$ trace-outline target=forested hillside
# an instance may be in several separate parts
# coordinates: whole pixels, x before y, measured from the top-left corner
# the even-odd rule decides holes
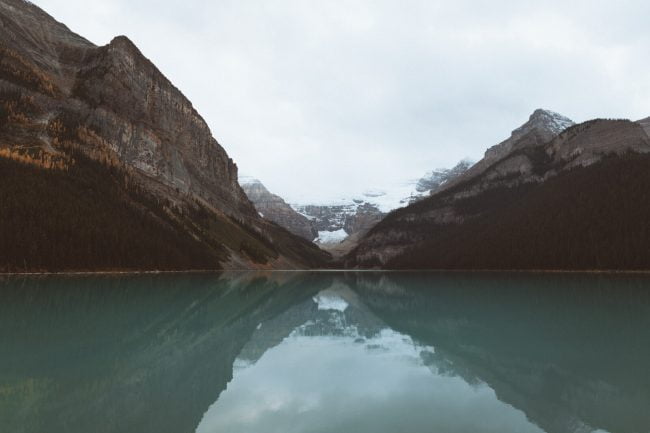
[[[427,240],[387,263],[389,268],[475,269],[567,269],[578,270],[605,269],[650,270],[650,194],[650,156],[631,154],[621,157],[610,157],[597,164],[583,168],[576,168],[540,184],[524,184],[514,188],[500,188],[454,203],[459,212],[476,215],[460,224],[423,224],[416,228],[410,222],[409,229],[418,231]],[[384,223],[382,230],[400,230],[405,223],[396,218]],[[415,205],[420,213],[426,213],[433,200],[428,200]]]
[[[263,239],[226,217],[220,219],[197,203],[190,214],[148,193],[134,183],[130,183],[128,175],[116,168],[95,162],[76,152],[73,157],[74,163],[68,169],[47,169],[0,157],[0,271],[131,270],[219,269],[229,257],[223,245],[241,253],[261,265],[278,256],[271,245],[267,245]]]

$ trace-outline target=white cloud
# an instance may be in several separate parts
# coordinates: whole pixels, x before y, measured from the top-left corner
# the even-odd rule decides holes
[[[273,191],[289,199],[306,196],[333,197],[378,188],[418,176],[436,166],[449,166],[467,155],[478,159],[486,148],[504,138],[538,106],[555,110],[579,121],[595,117],[626,117],[635,119],[650,115],[650,32],[647,25],[650,3],[643,1],[461,1],[353,1],[341,0],[211,1],[37,0],[37,4],[74,30],[101,45],[117,34],[127,34],[193,102],[242,171],[261,179]]]

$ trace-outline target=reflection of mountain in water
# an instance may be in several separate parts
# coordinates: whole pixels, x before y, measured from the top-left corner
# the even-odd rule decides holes
[[[353,279],[349,282],[373,311],[394,329],[408,334],[421,343],[435,346],[436,352],[427,361],[470,382],[483,381],[495,390],[500,399],[524,411],[529,418],[549,433],[590,432],[596,429],[625,433],[650,431],[650,374],[650,293],[647,279],[628,277],[548,276],[514,276],[476,275],[471,277],[406,274],[366,276]]]
[[[409,336],[392,330],[371,311],[348,286],[339,281],[315,296],[291,307],[271,320],[261,323],[235,362],[235,373],[226,390],[204,415],[197,429],[196,433],[298,433],[303,432],[322,433],[337,432],[374,433],[404,431],[415,433],[438,431],[453,433],[472,431],[488,433],[541,433],[539,429],[527,421],[523,413],[498,400],[492,389],[483,384],[469,385],[459,378],[439,374],[437,367],[425,365],[423,358],[434,355],[435,349],[415,343]]]
[[[256,362],[267,350],[275,346],[291,335],[314,336],[352,336],[362,339],[378,334],[380,330],[387,327],[372,314],[356,299],[356,295],[344,283],[336,282],[325,289],[295,305],[281,314],[259,325],[239,355],[239,359],[244,364]],[[350,303],[354,304],[352,308],[348,308]]]
[[[219,395],[231,378],[233,361],[260,322],[275,316],[289,306],[312,296],[329,283],[323,276],[273,274],[253,277],[234,274],[221,276],[160,276],[88,278],[54,278],[11,280],[0,285],[0,338],[2,353],[0,360],[0,423],[2,431],[21,432],[192,432],[207,408]]]
[[[285,370],[282,345],[290,341],[315,351],[310,342],[325,338],[346,342],[349,351],[374,351],[388,358],[415,357],[430,369],[429,375],[455,377],[478,389],[493,389],[499,400],[524,412],[527,418],[549,433],[580,433],[598,430],[628,433],[650,431],[650,377],[646,366],[650,365],[650,296],[645,279],[632,277],[428,274],[319,273],[230,274],[219,276],[60,278],[13,280],[0,284],[0,341],[4,350],[0,362],[0,422],[12,432],[193,432],[223,400],[222,392],[233,378],[233,368],[255,366],[263,357],[280,356],[277,365]],[[336,370],[342,379],[329,387],[354,388],[352,371]],[[435,408],[434,403],[425,401],[420,413]],[[291,367],[275,380],[293,375]],[[413,388],[414,401],[422,390]],[[299,364],[296,369],[310,369],[310,365]]]

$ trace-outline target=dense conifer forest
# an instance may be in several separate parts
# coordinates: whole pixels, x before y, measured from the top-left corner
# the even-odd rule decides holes
[[[125,188],[121,173],[76,154],[74,163],[68,170],[44,169],[0,157],[0,271],[53,271],[70,270],[153,269],[182,269],[187,268],[218,269],[220,258],[215,250],[199,242],[178,228],[163,210],[163,205],[139,191],[137,187]],[[135,198],[146,205],[134,205]]]
[[[474,215],[462,223],[439,225],[424,222],[419,226],[389,217],[380,224],[402,229],[409,229],[427,239],[390,262],[387,267],[402,269],[495,269],[584,270],[598,269],[637,270],[650,269],[650,155],[631,154],[623,157],[610,157],[597,164],[584,168],[577,168],[561,174],[541,184],[528,184],[513,188],[496,189],[455,203],[460,213]],[[417,204],[423,209],[435,204],[436,196]]]

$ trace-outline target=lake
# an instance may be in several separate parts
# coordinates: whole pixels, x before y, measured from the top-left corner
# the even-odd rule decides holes
[[[333,272],[185,274],[184,275],[0,277],[0,432],[274,433],[465,432],[650,433],[650,277],[629,275]]]

